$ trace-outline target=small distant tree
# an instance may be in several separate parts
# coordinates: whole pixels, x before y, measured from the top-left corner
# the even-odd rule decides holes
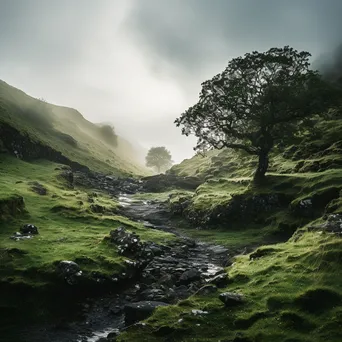
[[[99,132],[101,137],[106,143],[115,147],[118,145],[118,136],[116,135],[114,127],[109,125],[103,125],[99,127]]]
[[[326,109],[331,99],[331,90],[317,72],[309,69],[309,61],[310,53],[297,51],[287,45],[283,48],[272,48],[266,52],[254,52],[245,54],[245,56],[232,59],[225,70],[211,79],[203,83],[198,103],[191,107],[178,118],[175,122],[177,126],[182,126],[182,134],[186,135],[193,134],[199,138],[195,150],[202,150],[206,148],[225,148],[240,149],[257,156],[259,160],[254,179],[258,180],[263,179],[268,168],[269,160],[269,153],[275,144],[294,135],[301,123],[315,113],[320,113]]]
[[[162,169],[167,170],[172,165],[171,154],[165,147],[152,147],[148,152],[146,158],[146,166],[149,167],[155,167],[159,174]]]

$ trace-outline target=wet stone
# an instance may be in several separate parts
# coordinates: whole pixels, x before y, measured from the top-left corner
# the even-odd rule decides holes
[[[130,325],[138,321],[144,320],[145,319],[149,317],[154,311],[157,307],[164,306],[170,305],[164,302],[154,301],[142,301],[134,303],[128,304],[124,307],[125,317],[125,321],[126,325]]]
[[[189,270],[184,272],[181,276],[179,280],[180,283],[183,284],[188,284],[194,281],[200,280],[201,272],[200,272],[196,269],[191,269]]]

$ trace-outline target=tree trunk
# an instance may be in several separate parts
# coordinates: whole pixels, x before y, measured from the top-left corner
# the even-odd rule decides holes
[[[254,176],[254,181],[257,182],[261,181],[265,178],[265,174],[267,171],[269,164],[268,152],[262,151],[261,153],[260,151],[259,157],[258,166]]]

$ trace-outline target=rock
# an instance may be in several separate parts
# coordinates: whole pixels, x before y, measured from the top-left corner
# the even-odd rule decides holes
[[[72,261],[65,260],[60,262],[58,265],[58,269],[61,275],[64,277],[68,284],[73,285],[77,283],[77,278],[81,276],[82,272],[78,264]]]
[[[181,276],[179,280],[179,283],[182,284],[188,284],[195,281],[200,280],[201,272],[196,269],[191,269],[189,270],[184,272]]]
[[[215,285],[219,288],[222,288],[227,286],[229,282],[229,279],[227,274],[225,272],[207,280],[207,282]]]
[[[174,290],[177,298],[180,299],[185,299],[189,297],[190,295],[190,293],[187,287],[188,286],[182,285],[181,286],[175,287]]]
[[[195,309],[190,312],[194,315],[195,315],[195,316],[208,314],[208,311],[197,310]]]
[[[244,300],[243,296],[241,294],[229,292],[224,292],[219,295],[219,299],[224,303],[226,307],[234,306],[238,304],[241,304]]]
[[[169,304],[163,302],[153,301],[141,301],[139,302],[133,303],[125,305],[124,309],[125,315],[125,321],[126,325],[130,325],[138,321],[144,320],[145,319],[149,317],[154,311],[157,307],[164,306],[168,306]]]
[[[166,274],[162,276],[158,281],[159,284],[162,284],[166,286],[171,287],[175,282],[174,276],[171,274]]]
[[[218,290],[216,286],[212,285],[205,285],[196,292],[196,295],[202,296],[206,296],[213,293],[217,292],[217,290]]]
[[[17,241],[28,239],[31,239],[33,236],[29,234],[22,234],[18,232],[17,231],[14,235],[10,236],[10,239]]]
[[[167,295],[166,297],[165,291],[159,288],[160,289],[148,289],[140,293],[139,297],[141,300],[156,301],[166,301]]]
[[[35,181],[36,182],[30,182],[27,184],[31,185],[31,190],[36,193],[40,195],[46,195],[47,193],[47,189],[41,184]]]
[[[69,170],[64,170],[60,173],[60,177],[66,180],[70,185],[73,184],[74,178],[73,172]]]
[[[342,233],[342,215],[340,214],[333,214],[329,215],[326,221],[322,226],[322,228],[324,231],[336,233]]]
[[[154,259],[156,262],[163,263],[177,264],[180,261],[175,258],[170,256],[165,256],[167,257],[155,257]]]
[[[144,243],[140,241],[140,237],[137,234],[129,232],[123,227],[118,228],[110,232],[110,241],[118,245],[119,254],[130,258],[134,258],[139,261],[139,265],[137,263],[136,266],[141,265],[146,263],[153,258],[153,254],[150,248],[153,244],[151,243]]]
[[[73,261],[63,260],[65,261],[60,261],[58,267],[60,270],[64,275],[71,274],[75,274],[79,272],[80,272],[80,268],[78,264]]]
[[[31,235],[35,235],[39,234],[38,229],[35,225],[31,224],[26,224],[24,225],[20,228],[20,232],[23,234]]]

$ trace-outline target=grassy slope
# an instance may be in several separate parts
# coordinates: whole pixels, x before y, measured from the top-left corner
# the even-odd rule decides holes
[[[206,296],[194,296],[174,306],[158,309],[152,317],[145,321],[146,325],[131,329],[120,337],[119,341],[242,341],[246,342],[253,341],[271,342],[276,341],[298,342],[309,341],[342,341],[342,284],[340,280],[342,240],[338,236],[316,232],[310,232],[293,238],[288,242],[267,247],[263,257],[250,260],[248,255],[239,257],[233,265],[227,269],[231,282],[227,287],[212,295]],[[225,308],[218,298],[218,293],[226,291],[241,293],[245,296],[245,303],[235,308]],[[190,311],[194,309],[208,311],[208,315],[194,316]],[[163,339],[165,334],[169,339]]]
[[[164,242],[172,237],[170,234],[144,229],[142,225],[132,222],[125,218],[111,213],[118,204],[103,193],[95,199],[95,204],[99,204],[108,208],[108,214],[95,214],[89,209],[88,194],[92,189],[69,189],[64,182],[58,175],[60,171],[54,169],[59,166],[49,161],[38,161],[34,163],[28,163],[9,156],[0,155],[0,186],[1,192],[0,199],[5,199],[17,194],[24,197],[27,213],[15,218],[5,217],[0,217],[0,278],[4,281],[15,283],[22,282],[37,286],[43,285],[49,281],[49,274],[54,274],[55,270],[54,262],[62,260],[73,260],[84,257],[93,261],[80,266],[89,272],[95,271],[105,274],[112,274],[122,269],[123,259],[118,254],[115,246],[109,246],[104,237],[108,235],[111,229],[123,225],[138,233],[143,239]],[[40,234],[29,240],[15,242],[9,238],[15,231],[19,231],[20,226],[26,223],[32,223],[38,226]],[[41,196],[32,191],[29,182],[37,181],[48,189],[47,195]],[[28,253],[23,255],[13,255],[5,251],[12,248],[17,248]]]
[[[282,152],[275,151],[271,160],[271,167],[265,185],[256,187],[251,185],[251,177],[256,164],[255,159],[243,153],[228,151],[213,151],[205,157],[198,156],[173,167],[171,173],[187,176],[196,175],[206,180],[191,197],[190,209],[196,211],[210,211],[231,201],[234,196],[241,195],[248,197],[261,194],[282,194],[290,198],[290,205],[270,213],[260,213],[261,223],[228,222],[217,229],[206,230],[184,229],[186,233],[198,238],[223,244],[233,248],[261,244],[282,227],[302,228],[287,242],[260,247],[265,256],[250,260],[249,255],[239,256],[233,265],[226,270],[231,280],[229,285],[215,294],[203,297],[195,295],[175,306],[158,309],[153,316],[137,327],[132,327],[120,337],[119,341],[217,341],[262,342],[284,341],[288,342],[317,341],[342,341],[342,298],[341,267],[342,241],[339,235],[307,231],[306,226],[321,220],[321,216],[326,213],[342,213],[342,169],[341,133],[342,120],[336,118],[318,123],[323,132],[317,137],[308,137]],[[247,303],[227,310],[219,300],[218,294],[225,291],[239,292],[245,296]],[[290,212],[302,199],[315,198],[317,205],[312,214],[307,217]],[[202,316],[195,316],[191,312],[194,308],[210,312]],[[338,198],[331,200],[331,193],[340,193]]]
[[[44,103],[27,95],[23,92],[0,80],[0,123],[4,122],[9,124],[22,132],[28,133],[33,140],[37,140],[61,152],[70,159],[88,167],[93,170],[116,174],[129,173],[144,175],[149,172],[136,161],[135,151],[125,139],[119,137],[119,143],[117,148],[109,145],[102,141],[98,131],[98,126],[88,121],[77,111],[73,109]],[[36,121],[30,120],[27,114],[27,110],[36,111],[41,111],[52,123],[54,129],[48,129]],[[70,145],[66,140],[61,137],[60,132],[72,136],[77,142],[77,146]]]

